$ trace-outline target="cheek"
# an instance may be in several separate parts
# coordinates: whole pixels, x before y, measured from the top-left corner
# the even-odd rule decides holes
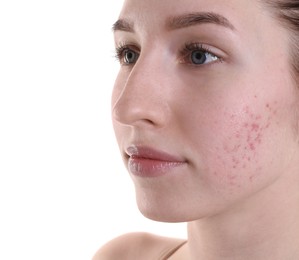
[[[214,129],[213,136],[208,137],[212,141],[210,147],[205,147],[205,151],[209,151],[203,156],[207,159],[204,163],[205,171],[207,174],[208,182],[218,189],[219,187],[227,189],[227,185],[231,191],[243,187],[249,183],[253,183],[259,179],[267,169],[265,169],[271,159],[269,156],[265,156],[269,150],[275,149],[275,145],[272,141],[271,135],[275,136],[272,126],[277,124],[276,116],[277,112],[275,108],[276,103],[270,104],[266,103],[260,113],[256,112],[256,108],[252,108],[249,106],[244,106],[239,113],[224,113],[223,119],[214,122]]]

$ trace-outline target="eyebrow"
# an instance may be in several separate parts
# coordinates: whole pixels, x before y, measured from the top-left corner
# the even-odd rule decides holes
[[[133,23],[132,23],[127,20],[123,19],[121,19],[117,20],[113,25],[112,28],[113,32],[119,31],[134,32],[134,27]]]
[[[166,23],[166,27],[170,30],[179,29],[196,25],[210,23],[222,26],[228,28],[232,30],[235,30],[235,28],[231,22],[228,19],[221,15],[217,13],[211,12],[194,12],[196,13],[183,14],[185,15],[171,17],[167,19]]]
[[[172,30],[185,28],[197,25],[204,24],[214,24],[228,28],[235,31],[235,28],[231,22],[226,18],[218,13],[210,12],[194,12],[196,13],[191,13],[175,16],[169,17],[166,21],[166,27],[168,30]],[[119,31],[134,32],[134,24],[128,20],[124,19],[119,19],[113,24],[112,28],[113,32]]]

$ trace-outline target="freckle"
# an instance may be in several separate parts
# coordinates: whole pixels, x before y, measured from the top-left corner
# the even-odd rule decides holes
[[[250,143],[249,145],[251,150],[255,150],[255,147],[253,143]]]
[[[257,95],[254,95],[254,98],[257,98]]]
[[[269,108],[270,108],[270,106],[267,102],[266,107]]]
[[[237,159],[235,158],[232,158],[232,162],[236,164],[234,165],[237,165],[241,162]]]
[[[249,161],[251,161],[251,158],[249,157],[246,159]]]

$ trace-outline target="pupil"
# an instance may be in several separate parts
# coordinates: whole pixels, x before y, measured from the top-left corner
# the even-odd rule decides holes
[[[125,59],[127,63],[129,63],[134,62],[134,58],[135,56],[133,55],[135,54],[129,51],[127,52],[126,53]]]
[[[206,61],[206,57],[204,52],[200,51],[195,51],[192,53],[192,57],[191,58],[193,63],[196,64],[202,64]]]

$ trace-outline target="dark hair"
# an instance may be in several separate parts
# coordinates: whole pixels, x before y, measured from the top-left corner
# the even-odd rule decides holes
[[[274,11],[276,16],[279,20],[281,24],[285,27],[291,31],[290,35],[291,61],[294,68],[295,75],[298,80],[299,73],[299,0],[265,0],[266,3],[272,7]]]

